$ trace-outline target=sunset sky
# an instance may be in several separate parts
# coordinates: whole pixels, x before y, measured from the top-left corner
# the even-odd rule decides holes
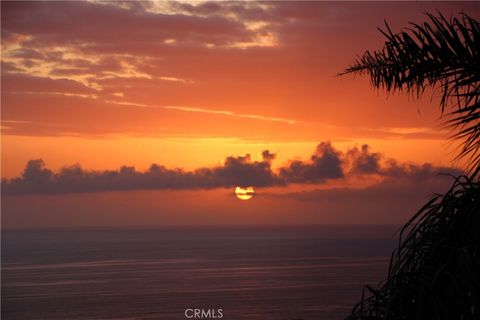
[[[1,136],[2,187],[2,226],[7,227],[107,226],[231,224],[390,223],[402,223],[435,191],[440,191],[451,182],[439,172],[457,173],[461,163],[453,163],[454,145],[447,143],[448,132],[439,119],[438,95],[427,91],[421,100],[398,94],[387,94],[372,89],[367,78],[338,75],[364,50],[381,48],[384,39],[376,27],[383,27],[385,19],[396,32],[410,23],[426,21],[424,13],[439,10],[446,16],[464,11],[477,19],[480,15],[480,4],[473,2],[404,2],[400,3],[374,2],[130,2],[124,1],[15,2],[1,1],[2,59]],[[237,185],[255,187],[255,196],[246,202],[238,199],[232,194]]]

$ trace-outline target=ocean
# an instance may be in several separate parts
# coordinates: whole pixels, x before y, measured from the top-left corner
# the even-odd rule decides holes
[[[2,230],[1,313],[3,320],[58,319],[80,320],[93,319],[155,319],[176,320],[195,319],[194,309],[204,309],[203,319],[250,320],[294,320],[298,319],[333,320],[344,319],[361,296],[364,284],[376,285],[385,277],[391,253],[397,242],[393,235],[399,226],[351,225],[326,226],[264,227],[183,227],[128,229],[86,229]]]

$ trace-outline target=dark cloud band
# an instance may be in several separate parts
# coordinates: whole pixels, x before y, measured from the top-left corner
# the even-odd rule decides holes
[[[175,189],[173,190],[227,188],[237,186],[250,186],[261,187],[282,186],[293,183],[321,184],[329,180],[336,180],[351,176],[374,175],[399,180],[425,180],[442,173],[456,175],[460,173],[457,169],[445,167],[436,167],[430,164],[417,165],[409,164],[401,164],[392,159],[383,159],[379,153],[372,153],[366,144],[359,149],[355,147],[343,153],[335,149],[330,142],[322,142],[317,147],[314,154],[306,161],[294,160],[274,171],[271,164],[276,155],[266,150],[262,154],[262,161],[253,161],[250,155],[227,157],[222,166],[205,167],[190,171],[176,168],[171,169],[153,163],[147,171],[137,171],[134,167],[124,166],[117,170],[89,171],[82,168],[78,165],[62,168],[58,173],[46,168],[42,159],[29,160],[21,177],[2,180],[2,193],[14,195],[39,194],[54,194],[151,189]]]

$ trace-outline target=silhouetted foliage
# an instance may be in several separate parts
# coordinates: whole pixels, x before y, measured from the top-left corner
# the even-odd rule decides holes
[[[414,24],[406,31],[394,34],[387,25],[387,31],[381,31],[388,39],[381,51],[367,52],[356,60],[344,73],[368,74],[375,88],[383,88],[390,92],[403,91],[420,96],[427,86],[442,92],[441,107],[442,115],[448,115],[447,124],[455,129],[453,137],[463,142],[459,157],[466,157],[470,160],[468,167],[470,175],[457,177],[452,187],[443,195],[437,195],[424,206],[401,229],[399,247],[392,255],[387,279],[376,289],[366,285],[368,292],[353,309],[352,313],[347,319],[351,320],[376,319],[432,319],[459,320],[480,319],[480,183],[478,179],[480,171],[480,27],[477,21],[465,14],[460,19],[428,14],[429,21],[422,25]]]
[[[362,296],[362,301],[354,307],[352,315],[346,319],[427,319],[448,320],[461,319],[466,320],[480,319],[480,184],[472,181],[467,177],[461,177],[456,179],[452,188],[444,195],[433,198],[402,228],[399,248],[393,253],[387,279],[377,290],[367,286],[371,294],[368,298]],[[403,239],[403,232],[407,234]]]
[[[441,92],[441,107],[442,113],[448,116],[446,124],[455,129],[453,137],[464,142],[458,157],[468,157],[471,164],[469,168],[474,175],[479,174],[480,154],[480,23],[466,14],[462,14],[460,19],[456,18],[447,19],[441,14],[437,17],[431,14],[427,14],[430,20],[422,25],[412,23],[410,28],[402,32],[394,34],[386,22],[386,30],[379,29],[387,39],[382,50],[368,51],[356,59],[353,65],[346,69],[343,74],[350,73],[357,73],[369,76],[374,87],[383,88],[389,92],[404,91],[419,97],[427,86]]]

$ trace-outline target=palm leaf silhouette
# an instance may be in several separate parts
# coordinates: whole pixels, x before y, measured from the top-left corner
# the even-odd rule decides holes
[[[426,88],[430,87],[441,94],[441,113],[447,116],[445,124],[453,129],[452,138],[461,140],[462,144],[458,153],[458,158],[465,157],[469,160],[468,171],[474,176],[479,175],[480,152],[480,23],[463,12],[460,19],[456,18],[447,19],[439,13],[438,17],[428,13],[429,22],[422,24],[411,23],[411,27],[400,33],[393,33],[385,21],[386,30],[379,29],[387,39],[383,48],[372,52],[368,51],[354,61],[353,65],[347,68],[342,74],[355,73],[369,76],[374,87],[384,89],[389,92],[405,91],[418,97],[422,95]]]

